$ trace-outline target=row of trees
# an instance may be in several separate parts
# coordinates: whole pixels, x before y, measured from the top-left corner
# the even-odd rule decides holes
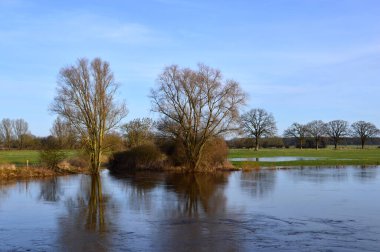
[[[301,124],[296,122],[286,129],[283,135],[285,137],[296,138],[299,142],[300,149],[302,149],[307,138],[313,138],[314,140],[316,149],[318,149],[322,138],[328,137],[333,143],[336,149],[342,138],[349,136],[359,138],[363,149],[367,139],[378,135],[380,131],[373,123],[362,121],[357,121],[350,125],[346,120],[334,120],[326,123],[320,120],[315,120],[305,124]],[[256,108],[244,113],[241,117],[241,129],[246,136],[251,137],[255,140],[255,150],[258,150],[260,138],[265,137],[274,137],[277,132],[276,122],[272,114],[260,108]]]
[[[13,119],[5,118],[1,120],[0,125],[0,140],[6,148],[10,149],[13,146],[14,142],[19,149],[25,148],[24,147],[24,145],[27,138],[29,138],[30,134],[28,128],[28,123],[23,119]]]
[[[350,125],[347,121],[343,120],[335,120],[325,123],[320,120],[315,120],[306,124],[294,123],[287,129],[285,130],[284,135],[286,137],[293,137],[298,139],[300,148],[302,149],[304,142],[306,137],[313,137],[315,142],[316,149],[318,149],[320,141],[323,137],[327,137],[331,139],[336,149],[342,138],[352,136],[360,139],[362,150],[366,142],[370,138],[379,135],[380,131],[374,124],[369,122],[363,121],[359,121],[355,122]]]

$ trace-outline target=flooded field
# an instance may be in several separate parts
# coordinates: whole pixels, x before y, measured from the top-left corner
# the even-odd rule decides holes
[[[6,184],[0,185],[0,251],[137,251],[250,251],[254,250],[267,251],[378,251],[380,242],[380,167],[347,167],[333,168],[301,168],[285,170],[266,170],[247,172],[220,173],[212,175],[199,174],[193,175],[154,173],[141,173],[131,174],[122,178],[112,176],[106,171],[99,176],[80,175]]]
[[[246,158],[231,158],[228,160],[233,161],[241,162],[246,161],[267,162],[275,162],[292,161],[296,161],[315,160],[321,159],[323,158],[313,157],[305,157],[287,156],[277,156],[275,157],[260,157]]]

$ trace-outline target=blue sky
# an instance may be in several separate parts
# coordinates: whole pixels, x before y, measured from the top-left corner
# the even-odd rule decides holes
[[[57,76],[61,68],[75,63],[78,58],[85,57],[90,58],[99,57],[110,62],[117,81],[121,84],[119,98],[126,101],[129,111],[126,121],[143,116],[156,117],[150,110],[149,90],[154,87],[156,78],[166,65],[175,64],[185,67],[195,67],[198,62],[220,69],[226,78],[238,81],[249,96],[248,104],[243,110],[260,107],[272,112],[276,119],[280,133],[293,122],[305,123],[317,119],[325,120],[344,119],[350,122],[361,120],[371,121],[380,127],[380,0],[264,0],[208,1],[204,0],[88,1],[68,1],[0,0],[0,118],[22,118],[28,121],[32,133],[41,136],[48,135],[55,116],[47,110],[55,95]]]

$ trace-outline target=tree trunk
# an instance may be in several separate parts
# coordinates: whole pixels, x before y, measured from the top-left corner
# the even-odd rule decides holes
[[[303,139],[300,139],[300,148],[302,151],[303,147]]]
[[[361,148],[364,149],[365,141],[362,137],[361,142]]]
[[[316,144],[316,150],[320,149],[319,148],[319,140],[317,139],[315,140]]]
[[[259,144],[258,137],[256,137],[255,140],[255,151],[258,151],[259,149]]]

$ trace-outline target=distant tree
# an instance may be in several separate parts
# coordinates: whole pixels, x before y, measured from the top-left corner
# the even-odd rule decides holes
[[[237,82],[230,80],[224,81],[220,71],[201,64],[200,63],[197,70],[185,68],[181,68],[175,65],[167,67],[158,79],[158,87],[150,92],[153,105],[153,111],[160,113],[161,117],[159,130],[164,135],[182,143],[185,150],[186,158],[186,166],[191,171],[198,170],[205,145],[211,139],[221,136],[228,133],[233,129],[239,117],[239,108],[245,101],[245,93],[242,92]]]
[[[11,144],[13,137],[14,139],[14,134],[12,124],[12,120],[7,118],[4,119],[3,118],[0,124],[0,136],[2,139],[6,147],[9,149],[11,148]]]
[[[310,122],[306,125],[307,131],[310,136],[314,138],[315,143],[315,147],[318,151],[319,147],[319,144],[321,140],[321,139],[326,133],[326,125],[323,121],[319,120],[315,120],[311,122]]]
[[[302,150],[307,133],[307,129],[306,125],[301,124],[294,122],[289,128],[285,130],[284,135],[284,137],[292,137],[296,138],[299,142],[300,146],[300,150],[301,148]]]
[[[28,124],[25,120],[21,119],[15,119],[17,120],[13,120],[12,123],[13,131],[17,140],[19,149],[22,149],[24,146],[25,139],[28,132]]]
[[[351,126],[351,130],[352,136],[360,138],[361,144],[361,148],[364,149],[365,141],[366,143],[367,139],[375,136],[379,134],[379,129],[373,124],[369,122],[361,121],[356,121],[358,122],[354,122]]]
[[[153,133],[154,123],[152,119],[150,118],[137,118],[123,125],[122,128],[123,134],[126,139],[126,143],[128,148],[132,148],[143,144],[147,144],[152,142],[153,140]]]
[[[282,138],[280,137],[275,136],[271,137],[266,137],[261,140],[261,146],[264,148],[283,148],[284,146],[284,142]]]
[[[23,136],[23,142],[24,148],[31,149],[38,149],[40,146],[39,142],[37,137],[29,133]]]
[[[74,128],[72,126],[68,121],[66,121],[59,117],[57,117],[53,124],[52,128],[50,129],[51,135],[55,137],[57,140],[60,147],[61,148],[73,148],[77,140],[77,135]]]
[[[326,125],[326,132],[327,134],[333,141],[335,149],[337,149],[337,145],[339,144],[341,138],[348,135],[349,133],[349,125],[347,121],[341,120],[335,120],[328,122]]]
[[[127,112],[125,104],[119,104],[115,103],[115,95],[118,88],[108,62],[103,61],[99,58],[96,58],[90,62],[86,59],[79,59],[76,65],[67,67],[61,69],[59,76],[57,94],[50,110],[56,113],[71,124],[80,135],[84,143],[84,147],[90,157],[90,166],[93,174],[98,174],[101,162],[101,157],[104,151],[104,136],[114,128],[118,126],[119,122],[126,116]]]
[[[249,110],[240,117],[242,130],[249,136],[255,138],[255,150],[257,151],[259,148],[259,141],[261,137],[267,137],[274,136],[277,131],[276,123],[273,115],[264,110],[264,109],[258,108]]]

